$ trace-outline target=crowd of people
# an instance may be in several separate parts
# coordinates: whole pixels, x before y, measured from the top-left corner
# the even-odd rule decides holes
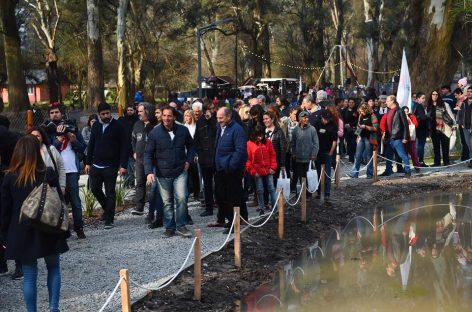
[[[361,164],[368,163],[366,177],[373,178],[372,154],[375,149],[386,158],[386,170],[381,176],[393,174],[393,161],[397,162],[397,171],[411,177],[410,158],[415,172],[426,166],[424,149],[427,137],[431,137],[434,153],[433,166],[450,165],[450,147],[453,134],[460,135],[462,146],[461,160],[468,160],[472,142],[472,90],[463,83],[451,95],[448,85],[427,94],[420,92],[413,94],[411,106],[400,107],[394,95],[362,98],[333,99],[323,90],[310,94],[301,94],[299,103],[293,104],[282,96],[272,97],[274,104],[264,94],[235,100],[233,107],[218,107],[218,101],[198,100],[184,105],[174,102],[154,104],[143,101],[127,106],[125,115],[116,120],[112,117],[110,104],[100,103],[95,114],[91,114],[84,129],[79,129],[74,121],[67,119],[63,106],[57,102],[48,106],[48,118],[41,126],[30,128],[23,137],[8,131],[9,119],[0,118],[0,136],[2,169],[0,275],[8,271],[5,259],[16,261],[15,277],[24,276],[25,299],[29,311],[36,311],[37,259],[44,258],[47,264],[51,311],[57,311],[60,283],[59,254],[67,251],[66,235],[50,234],[17,222],[21,204],[35,186],[45,181],[58,190],[70,204],[73,218],[72,229],[79,239],[86,239],[79,188],[79,178],[82,171],[89,176],[88,186],[103,210],[104,229],[114,228],[117,175],[123,176],[125,186],[135,188],[133,215],[145,215],[150,228],[165,227],[164,237],[179,235],[190,238],[193,234],[186,226],[193,223],[188,210],[188,200],[202,201],[201,216],[212,216],[217,206],[216,220],[208,227],[222,227],[227,235],[230,231],[234,207],[240,207],[242,219],[248,220],[248,206],[254,206],[262,214],[273,207],[277,200],[276,186],[280,174],[291,178],[290,190],[298,194],[301,180],[313,166],[320,177],[323,164],[327,178],[324,194],[316,193],[316,198],[331,196],[331,170],[335,167],[337,154],[352,164],[350,177],[358,179]],[[149,203],[147,214],[145,210],[146,199]]]

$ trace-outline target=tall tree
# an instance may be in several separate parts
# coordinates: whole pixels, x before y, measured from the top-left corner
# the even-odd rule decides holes
[[[23,64],[18,27],[16,20],[15,12],[18,1],[16,0],[2,0],[0,3],[0,19],[1,33],[3,34],[5,57],[8,81],[9,107],[11,111],[20,111],[29,108],[30,104],[28,98],[25,79],[23,71]]]
[[[99,14],[99,0],[87,0],[87,38],[88,60],[88,92],[87,103],[84,107],[84,109],[91,109],[98,105],[99,103],[104,102],[104,84],[103,61],[102,47],[99,26],[100,15]]]
[[[24,0],[31,12],[31,25],[39,39],[40,42],[44,48],[44,58],[48,84],[49,98],[50,102],[62,101],[61,86],[58,71],[58,57],[56,51],[56,33],[60,18],[59,10],[57,0]]]
[[[126,58],[126,54],[124,40],[125,40],[126,18],[129,2],[129,0],[120,0],[119,3],[117,18],[117,42],[118,62],[117,83],[118,99],[118,103],[121,107],[125,107],[128,102],[128,98],[126,76],[126,63],[125,65]]]

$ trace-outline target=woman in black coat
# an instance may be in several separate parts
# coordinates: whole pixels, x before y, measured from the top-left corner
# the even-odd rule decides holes
[[[59,254],[68,251],[65,234],[53,234],[43,232],[35,228],[19,222],[21,206],[33,189],[44,181],[60,190],[57,176],[52,168],[47,168],[42,160],[39,141],[33,135],[26,135],[18,141],[13,153],[9,168],[6,172],[2,186],[1,195],[2,208],[1,215],[2,222],[0,227],[6,248],[5,255],[7,260],[21,260],[24,277],[24,284],[23,289],[26,306],[28,311],[37,311],[37,259],[44,257],[48,271],[49,311],[59,311],[59,302],[61,279]]]

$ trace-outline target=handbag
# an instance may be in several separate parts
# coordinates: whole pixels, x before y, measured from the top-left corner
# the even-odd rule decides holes
[[[51,233],[66,233],[69,229],[68,211],[57,188],[50,186],[46,181],[46,172],[44,178],[40,185],[35,187],[22,204],[21,209],[19,222],[36,228],[41,231]]]
[[[410,141],[415,141],[416,139],[416,128],[414,124],[413,124],[411,120],[407,115],[408,125],[409,133],[410,137]]]
[[[290,178],[288,178],[285,169],[280,171],[279,177],[277,181],[277,189],[282,189],[283,193],[283,195],[287,200],[290,196]]]
[[[318,180],[318,175],[316,169],[314,169],[312,165],[312,161],[309,162],[309,167],[307,173],[307,185],[306,187],[307,189],[310,193],[314,193],[318,188],[319,181]]]
[[[444,109],[443,114],[442,112],[442,117],[444,121],[445,124],[451,127],[454,125],[454,121],[452,117],[449,114],[447,110],[448,109]]]

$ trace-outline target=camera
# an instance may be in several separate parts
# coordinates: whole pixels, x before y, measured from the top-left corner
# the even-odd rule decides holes
[[[67,133],[75,133],[77,130],[77,126],[76,128],[75,124],[68,120],[64,120],[56,123],[52,121],[51,121],[45,125],[46,132],[49,133],[53,133],[57,136],[63,135]],[[57,131],[57,127],[62,125],[64,126],[64,130],[60,132]]]

